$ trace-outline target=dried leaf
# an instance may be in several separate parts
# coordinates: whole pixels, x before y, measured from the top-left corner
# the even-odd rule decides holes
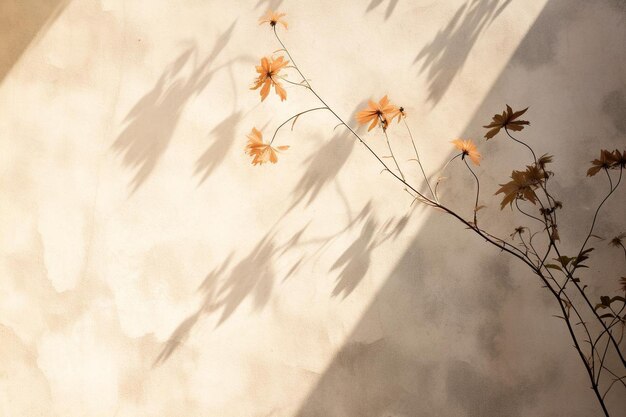
[[[490,124],[483,126],[484,128],[491,129],[484,135],[487,140],[494,137],[503,128],[515,131],[520,131],[524,128],[524,124],[529,126],[530,122],[522,120],[516,120],[528,110],[528,108],[519,111],[513,112],[512,108],[507,103],[506,110],[501,113],[503,114],[496,114],[494,115]]]

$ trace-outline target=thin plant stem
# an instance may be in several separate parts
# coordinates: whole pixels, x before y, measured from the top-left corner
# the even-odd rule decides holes
[[[386,164],[360,136],[325,102],[311,86],[295,63],[292,57],[278,35],[274,27],[274,32],[277,39],[291,60],[295,68],[302,77],[311,91],[318,99],[335,117],[339,122],[351,132],[392,176],[421,198],[450,215],[454,217],[488,242],[506,252],[517,258],[530,267],[546,286],[556,299],[562,312],[571,338],[592,383],[592,388],[599,402],[605,416],[609,417],[609,413],[604,402],[603,397],[600,393],[591,368],[586,359],[570,321],[564,303],[560,298],[556,290],[549,284],[548,280],[541,270],[541,266],[537,267],[524,253],[517,248],[513,247],[509,248],[502,239],[495,239],[474,224],[472,224],[452,210],[428,198],[418,191],[403,178],[392,172]],[[530,147],[522,142],[521,143],[530,149],[536,162],[536,156]],[[551,247],[554,240],[550,237]]]
[[[443,177],[442,176],[445,171],[450,163],[454,161],[458,157],[462,156],[462,153],[460,153],[451,158],[444,166],[440,171],[440,175],[435,185],[434,194],[435,198],[438,199],[437,191],[440,181]]]
[[[324,106],[325,107],[319,107],[306,110],[296,114],[292,116],[279,125],[277,129],[275,131],[270,141],[270,145],[272,144],[279,130],[286,124],[290,121],[304,114],[314,111],[319,110],[328,109],[328,108]]]
[[[515,202],[516,208],[517,208],[519,212],[532,219],[536,220],[545,225],[545,222],[537,217],[530,214],[521,209],[519,205],[519,199],[516,199]]]
[[[417,149],[412,133],[407,122],[403,116],[403,122],[406,128],[408,133],[415,152],[417,162],[419,166],[425,181],[434,199],[438,202],[437,196],[435,194],[431,186],[426,174]]]
[[[520,144],[524,146],[529,149],[532,154],[535,164],[537,164],[537,160],[536,155],[534,151],[529,145],[524,142],[513,137],[509,132],[506,126],[504,127],[506,133],[511,139]]]
[[[466,166],[471,173],[475,179],[477,187],[475,203],[473,212],[474,214],[474,223],[477,227],[477,217],[478,205],[480,190],[480,182],[478,178],[473,170],[470,166],[465,158],[462,158]]]
[[[385,136],[387,145],[390,152],[392,158],[403,181],[405,181],[405,178],[401,170],[397,160],[393,152],[387,132],[385,128],[383,128],[383,132]]]
[[[597,218],[601,208],[605,203],[611,196],[617,188],[621,182],[623,169],[620,168],[619,176],[617,182],[614,187],[612,181],[607,169],[605,171],[609,180],[610,190],[606,197],[601,201],[594,214],[593,220],[589,231],[583,243],[579,252],[579,256],[583,252],[588,241],[593,233]]]
[[[280,80],[288,83],[293,85],[305,88],[310,88],[306,85],[301,83],[296,83],[289,80],[283,77],[278,77]]]
[[[626,368],[626,360],[612,334],[607,328],[589,299],[573,275],[574,272],[577,268],[576,264],[570,272],[565,269],[567,279],[563,287],[564,288],[568,281],[572,281],[585,302],[594,315],[610,338],[615,350],[621,361],[624,368]],[[579,251],[578,256],[580,256],[585,249],[587,243],[593,233],[596,221],[601,208],[617,188],[620,183],[622,178],[623,168],[620,168],[620,173],[617,183],[613,187],[612,179],[605,168],[609,181],[610,191],[601,202],[595,211],[591,227]],[[505,126],[505,131],[510,138],[516,142],[528,148],[532,154],[536,165],[537,159],[534,150],[527,144],[513,137]],[[559,257],[561,256],[559,248],[549,232],[550,245],[546,254],[546,258],[551,246],[553,247]],[[550,196],[545,187],[541,187],[548,199],[550,202]],[[547,218],[543,215],[546,219],[545,226],[549,229]],[[540,198],[538,199],[543,208]]]

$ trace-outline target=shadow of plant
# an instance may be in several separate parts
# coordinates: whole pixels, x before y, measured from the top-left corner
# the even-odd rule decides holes
[[[177,347],[187,339],[191,330],[202,316],[222,310],[216,325],[217,328],[233,315],[239,307],[248,297],[252,297],[253,307],[255,311],[262,309],[268,301],[274,288],[274,279],[276,275],[274,264],[277,256],[285,252],[289,245],[277,245],[275,236],[271,231],[260,241],[250,253],[231,268],[233,253],[216,268],[207,275],[198,289],[202,296],[202,301],[196,312],[187,317],[174,331],[155,360],[154,365],[162,364],[173,354]],[[288,240],[288,244],[297,244],[304,229],[294,235]],[[303,260],[299,259],[296,264]]]
[[[227,117],[210,131],[209,137],[215,137],[212,143],[196,162],[195,175],[200,176],[199,185],[203,183],[219,165],[223,160],[236,141],[236,129],[238,124],[241,120],[243,115],[241,111],[237,111]]]
[[[399,1],[400,0],[389,0],[389,3],[386,10],[385,15],[385,20],[387,20],[393,13]],[[378,7],[385,0],[372,0],[369,4],[366,10],[366,14],[367,13]]]
[[[255,8],[259,8],[260,7],[264,4],[266,4],[265,10],[276,10],[280,7],[284,0],[259,0],[256,5]]]
[[[342,268],[341,272],[337,278],[337,283],[331,295],[338,296],[343,293],[342,298],[345,298],[352,292],[365,276],[370,266],[371,260],[371,252],[376,246],[374,240],[374,235],[377,225],[376,221],[373,217],[369,217],[365,223],[358,238],[350,245],[336,261],[331,268],[331,271]]]
[[[165,70],[153,88],[140,99],[130,111],[124,120],[125,127],[111,147],[122,156],[123,165],[136,171],[130,185],[133,193],[145,182],[166,150],[186,105],[192,97],[203,91],[219,67],[210,69],[213,62],[220,54],[231,38],[236,22],[235,20],[217,39],[211,52],[201,63],[197,64],[197,48],[194,44],[177,57]],[[185,69],[190,67],[191,73],[186,73]]]
[[[470,0],[459,8],[453,17],[444,29],[439,31],[432,41],[423,47],[414,60],[414,64],[423,61],[419,73],[427,71],[428,89],[428,100],[435,105],[439,102],[466,61],[475,43],[484,29],[499,16],[502,11],[510,4],[511,0]]]
[[[288,211],[292,210],[306,199],[305,205],[307,206],[311,204],[323,189],[336,179],[338,174],[347,161],[354,148],[355,143],[348,132],[342,132],[334,135],[330,140],[323,144],[319,150],[307,158],[304,162],[307,166],[305,172],[292,192],[294,195],[293,202]]]
[[[246,300],[251,299],[253,311],[259,311],[265,307],[273,292],[278,274],[275,265],[277,261],[290,251],[297,250],[298,255],[280,282],[284,282],[306,262],[316,257],[325,248],[340,236],[361,224],[361,231],[355,240],[334,263],[330,271],[341,269],[332,296],[343,294],[343,298],[347,297],[363,279],[369,269],[372,251],[387,239],[395,237],[406,225],[409,214],[397,221],[391,218],[382,228],[377,228],[377,222],[372,211],[372,205],[369,201],[354,219],[341,229],[331,235],[314,238],[306,238],[309,223],[285,239],[278,240],[276,230],[268,232],[242,260],[231,266],[234,257],[233,253],[217,267],[207,275],[198,289],[202,296],[202,301],[197,310],[178,325],[154,362],[155,366],[164,362],[173,354],[177,347],[186,341],[190,332],[201,317],[219,312],[219,318],[214,326],[218,327],[231,317]]]
[[[344,196],[337,181],[337,176],[353,151],[356,141],[342,126],[335,128],[343,130],[335,133],[331,139],[323,144],[320,149],[305,160],[306,168],[298,183],[292,191],[294,196],[292,204],[287,212],[291,211],[306,199],[305,206],[309,206],[324,188],[334,181],[336,182],[340,196],[345,200]],[[367,102],[363,101],[356,106],[347,122],[350,123],[360,109],[366,106]],[[349,205],[346,201],[346,210],[350,211]]]

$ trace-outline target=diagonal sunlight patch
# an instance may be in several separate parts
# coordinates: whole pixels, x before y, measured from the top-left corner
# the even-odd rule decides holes
[[[398,353],[395,358],[385,363],[375,364],[377,356],[388,348],[383,334],[376,330],[361,342],[351,342],[352,337],[363,337],[361,326],[370,329],[378,327],[362,323],[368,320],[376,321],[382,307],[374,308],[383,290],[391,285],[398,273],[419,271],[420,254],[415,252],[415,240],[405,242],[398,240],[394,243],[394,249],[403,254],[397,263],[387,265],[387,278],[379,281],[370,301],[359,313],[355,313],[351,332],[346,333],[325,370],[310,393],[303,398],[298,416],[306,417],[320,415],[386,415],[394,411],[400,415],[413,415],[420,406],[402,386],[401,381],[394,381],[393,374],[402,372],[403,360],[410,364],[413,359]],[[451,79],[437,100],[441,100],[441,106],[454,114],[454,125],[469,126],[477,125],[476,117],[481,111],[488,96],[493,93],[493,87],[500,79],[503,72],[543,11],[547,2],[543,1],[532,5],[507,2],[474,2],[468,2],[468,7],[487,11],[488,15],[481,34],[465,52],[466,56],[457,69],[456,80]],[[430,213],[426,216],[413,216],[414,220],[406,228],[405,236],[415,236],[426,239],[436,239],[439,234],[459,232],[458,224],[449,225],[450,220],[424,210],[419,213]],[[375,389],[370,390],[357,379],[361,376],[376,386],[388,385],[388,392],[396,392],[402,400],[414,408],[393,410],[385,408],[390,399],[377,396]],[[456,109],[452,98],[467,95],[468,83],[472,87],[471,93],[478,103],[474,109]],[[507,31],[506,39],[498,43],[497,52],[491,47],[493,41],[489,36],[490,30],[496,33]],[[434,167],[443,165],[450,155],[444,154],[438,158],[429,158],[429,166]],[[426,390],[430,370],[426,367],[422,369],[424,376],[415,375],[418,381]],[[495,17],[516,16],[515,28],[500,22]],[[483,88],[478,89],[472,86],[471,76],[480,75]],[[372,373],[367,375],[354,374],[365,362]],[[398,293],[395,302],[404,306],[406,294]],[[347,284],[335,288],[338,293],[345,290]],[[445,53],[445,45],[441,44],[438,56]],[[467,134],[468,127],[460,131],[463,135]],[[472,15],[474,19],[483,20],[478,15]],[[342,266],[341,257],[335,266]],[[344,368],[346,375],[336,370]],[[453,21],[453,27],[460,24]],[[324,356],[331,356],[331,351]],[[359,390],[367,390],[366,394]]]

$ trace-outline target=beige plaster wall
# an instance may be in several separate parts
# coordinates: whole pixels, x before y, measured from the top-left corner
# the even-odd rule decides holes
[[[315,101],[292,86],[286,103],[273,96],[260,105],[258,93],[248,90],[258,58],[279,48],[268,30],[255,22],[268,7],[286,11],[291,25],[283,38],[318,91],[342,116],[349,117],[366,99],[387,94],[408,109],[410,123],[431,173],[450,157],[450,140],[460,136],[481,139],[485,122],[507,102],[515,107],[530,106],[527,138],[539,152],[557,153],[557,192],[571,211],[589,214],[601,194],[583,175],[598,148],[623,145],[626,132],[626,15],[623,1],[533,0],[304,1],[106,0],[30,1],[0,0],[4,51],[0,57],[0,416],[373,416],[597,416],[598,408],[561,323],[551,318],[556,309],[534,279],[511,260],[486,247],[450,219],[418,206],[375,165],[368,154],[323,113],[304,116],[277,140],[291,146],[275,166],[253,167],[243,151],[245,136],[254,125],[268,133],[285,118]],[[486,159],[479,170],[489,191],[526,160],[522,153],[496,140],[480,144]],[[453,167],[443,195],[454,206],[471,213],[472,183],[464,171]],[[623,224],[623,192],[600,230],[607,233]],[[579,241],[584,232],[573,214],[561,233]],[[483,218],[497,218],[499,205],[486,194]],[[519,219],[494,221],[494,227],[505,234]],[[364,134],[376,150],[384,151],[381,134]],[[397,131],[398,153],[409,153],[406,135]],[[592,292],[615,286],[608,281],[592,283]],[[613,398],[610,405],[619,408],[625,401]]]

